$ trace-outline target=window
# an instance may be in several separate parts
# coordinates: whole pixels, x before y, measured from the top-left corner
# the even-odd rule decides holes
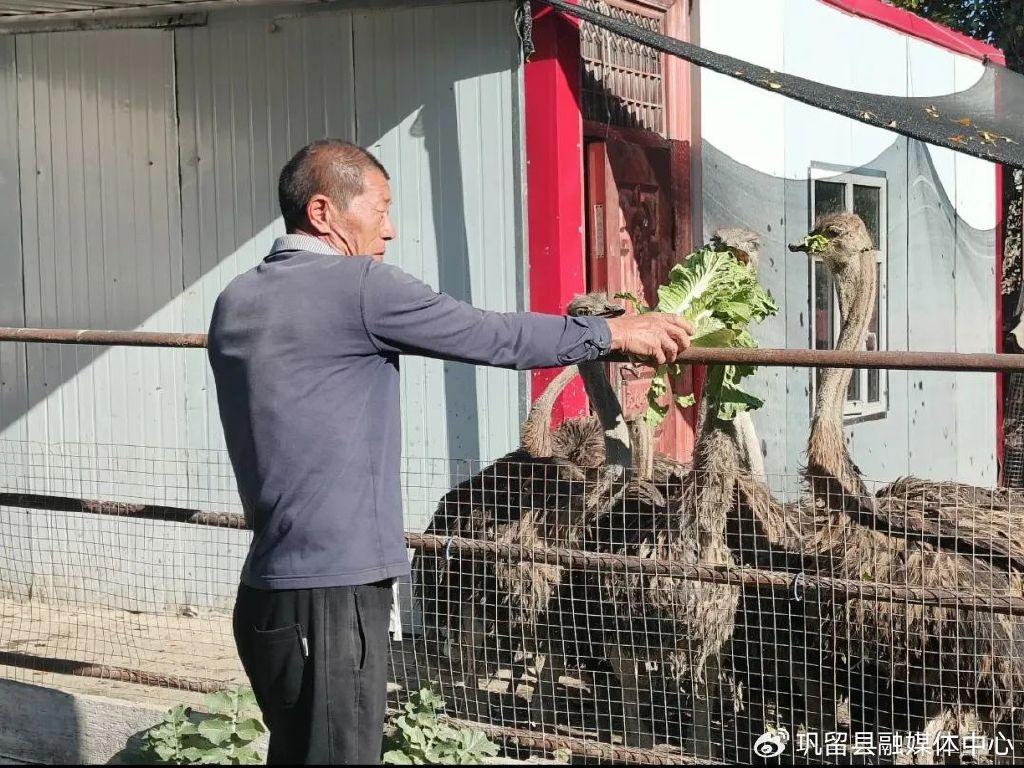
[[[884,176],[835,173],[818,168],[811,168],[811,203],[814,219],[835,212],[853,212],[862,218],[871,234],[879,254],[876,264],[877,289],[874,308],[863,348],[875,352],[886,348],[887,265],[887,241],[886,181]],[[815,349],[833,349],[840,330],[840,315],[834,287],[829,272],[818,257],[811,272],[812,324],[813,345]],[[855,370],[848,389],[844,416],[851,418],[884,415],[888,406],[887,372],[880,370]],[[815,388],[820,375],[820,369],[814,378]]]

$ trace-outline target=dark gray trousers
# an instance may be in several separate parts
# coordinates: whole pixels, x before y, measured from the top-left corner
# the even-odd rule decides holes
[[[233,617],[234,633],[238,652],[270,733],[268,764],[379,764],[385,714],[389,651],[389,623],[392,598],[391,580],[367,585],[327,588],[263,591],[240,585]]]

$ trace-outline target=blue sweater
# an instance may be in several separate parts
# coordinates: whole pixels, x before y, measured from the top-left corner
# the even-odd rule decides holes
[[[242,583],[258,589],[291,589],[364,584],[408,573],[401,504],[399,358],[404,353],[518,369],[560,366],[596,358],[610,348],[610,334],[605,320],[524,313],[485,312],[438,292],[397,268],[362,257],[339,256],[314,238],[289,234],[277,240],[270,255],[261,264],[234,279],[217,299],[210,327],[208,354],[215,378],[222,424],[245,515],[255,534],[242,573]]]

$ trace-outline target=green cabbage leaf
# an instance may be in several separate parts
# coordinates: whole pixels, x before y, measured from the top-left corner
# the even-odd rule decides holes
[[[693,253],[682,263],[671,268],[668,282],[659,287],[657,307],[649,308],[633,294],[616,295],[631,302],[637,311],[673,313],[687,319],[695,327],[691,346],[700,347],[752,348],[758,346],[749,330],[752,323],[759,323],[778,312],[778,306],[772,296],[759,282],[754,269],[739,261],[728,249],[718,250],[709,245]],[[717,419],[732,420],[740,413],[762,407],[763,401],[743,389],[740,383],[756,371],[752,366],[710,366],[704,395],[715,405]],[[657,426],[667,415],[669,406],[661,404],[666,392],[670,392],[670,379],[681,374],[682,366],[674,363],[658,367],[647,394],[648,407],[645,418],[650,425]],[[674,399],[681,408],[694,405],[692,395]]]

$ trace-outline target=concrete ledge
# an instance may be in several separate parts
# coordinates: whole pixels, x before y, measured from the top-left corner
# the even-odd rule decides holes
[[[128,744],[137,745],[142,733],[163,719],[169,707],[133,702],[50,687],[0,679],[0,765],[35,764],[100,764],[121,762],[124,758],[123,752]],[[525,760],[513,760],[500,756],[484,762],[488,764],[556,764],[560,761],[536,757]],[[268,738],[264,735],[255,745],[266,756]],[[195,698],[181,691],[181,703],[192,704]]]
[[[51,764],[107,764],[125,748],[129,740],[162,720],[168,709],[149,705],[127,703],[123,701],[0,679],[0,763],[4,759],[30,763]],[[266,740],[257,746],[266,755]]]

